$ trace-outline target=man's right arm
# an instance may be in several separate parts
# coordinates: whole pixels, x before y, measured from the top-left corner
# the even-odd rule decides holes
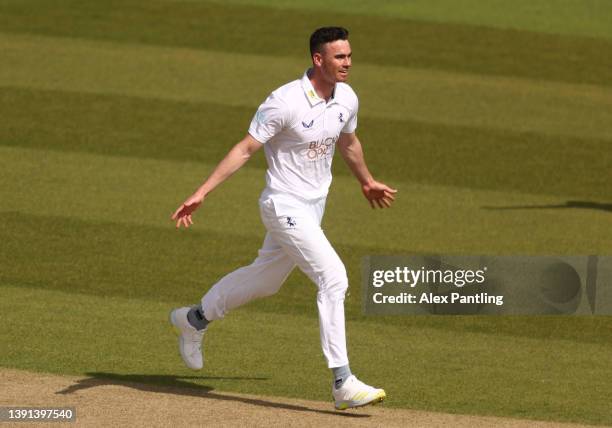
[[[253,153],[260,149],[263,144],[258,141],[248,133],[243,140],[236,144],[216,167],[211,174],[197,190],[194,194],[187,199],[175,212],[172,216],[172,220],[176,220],[176,227],[180,229],[180,226],[189,227],[193,222],[191,216],[207,196],[211,192],[219,185],[246,163]]]

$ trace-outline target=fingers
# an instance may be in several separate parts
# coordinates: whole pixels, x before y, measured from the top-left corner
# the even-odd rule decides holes
[[[185,206],[181,206],[172,216],[172,220],[176,220],[176,227],[177,229],[181,227],[181,225],[186,228],[190,227],[189,226],[194,224],[191,214],[186,214],[183,209],[184,207]]]
[[[179,214],[185,207],[185,206],[183,203],[174,213],[171,218],[172,220],[176,220],[178,218]]]
[[[188,205],[188,201],[182,205],[171,215],[171,220],[176,221],[176,228],[178,229],[182,226],[186,228],[194,224],[192,217],[192,213],[197,205],[190,204]]]
[[[378,198],[375,198],[369,199],[370,204],[373,209],[377,207],[382,209],[385,208],[391,208],[394,199],[393,199],[386,197],[382,197]]]
[[[392,193],[388,191],[384,191],[383,194],[384,195],[383,197],[387,199],[390,199],[391,201],[395,201],[395,197]]]
[[[178,230],[182,226],[186,228],[187,228],[194,223],[193,222],[190,215],[181,215],[178,219],[176,223],[176,227]]]
[[[387,193],[392,194],[393,194],[397,193],[397,189],[393,189],[386,185],[382,184],[381,190],[382,190]]]
[[[397,193],[397,189],[393,189],[385,185],[384,184],[383,194],[381,198],[380,199],[384,205],[385,207],[390,208],[392,203],[396,200],[394,194]]]

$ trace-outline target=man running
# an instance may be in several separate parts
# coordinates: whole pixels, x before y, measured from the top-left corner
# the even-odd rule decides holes
[[[261,219],[268,230],[258,256],[251,265],[240,268],[220,279],[203,297],[200,305],[175,309],[171,313],[171,323],[180,330],[179,349],[185,364],[192,369],[201,369],[203,365],[201,343],[208,324],[223,317],[228,312],[256,298],[273,295],[278,290],[296,265],[316,284],[322,350],[333,375],[332,392],[336,408],[342,410],[382,401],[386,396],[384,390],[371,387],[358,380],[350,371],[345,336],[344,300],[348,284],[346,269],[320,227],[331,178],[332,159],[336,146],[361,186],[362,192],[373,208],[387,208],[394,202],[396,190],[373,179],[365,163],[361,144],[356,135],[358,98],[346,82],[351,65],[351,50],[346,29],[339,27],[324,27],[315,31],[310,38],[312,65],[302,77],[273,91],[256,112],[245,138],[233,147],[205,181],[172,215],[177,228],[193,225],[192,215],[211,191],[246,163],[251,156],[263,146],[267,162],[266,186],[259,200]]]

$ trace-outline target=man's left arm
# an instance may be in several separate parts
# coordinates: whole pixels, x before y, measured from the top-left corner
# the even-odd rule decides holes
[[[361,144],[355,133],[341,133],[337,143],[339,149],[343,158],[356,178],[357,178],[361,185],[362,192],[373,208],[377,205],[381,208],[390,207],[395,198],[394,196],[397,190],[391,188],[385,184],[374,180],[366,165]]]

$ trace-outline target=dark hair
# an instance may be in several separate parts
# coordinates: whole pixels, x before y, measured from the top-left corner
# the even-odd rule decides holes
[[[310,38],[310,49],[311,57],[315,53],[320,53],[322,46],[326,43],[332,42],[338,40],[347,40],[349,33],[347,29],[342,27],[323,27],[318,29],[313,32]]]

